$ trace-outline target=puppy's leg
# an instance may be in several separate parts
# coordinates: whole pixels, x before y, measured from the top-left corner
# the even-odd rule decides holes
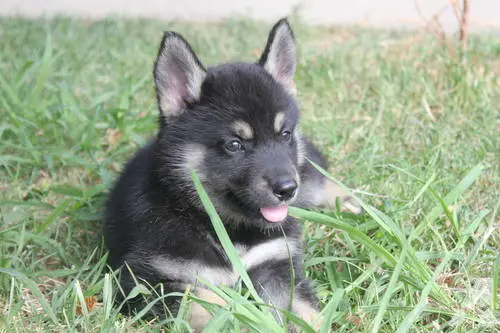
[[[253,282],[264,301],[276,308],[281,309],[289,309],[300,317],[314,327],[320,327],[321,321],[317,300],[314,294],[309,282],[303,278],[300,261],[300,257],[296,256],[293,261],[295,273],[295,284],[292,297],[291,292],[290,284],[292,280],[290,274],[290,266],[288,260],[271,260],[254,268],[249,272]],[[275,311],[275,315],[283,324],[283,317],[279,311]]]
[[[297,314],[305,321],[311,325],[315,330],[319,330],[323,323],[323,319],[320,313],[310,302],[300,299],[296,299],[293,303],[292,311]]]
[[[199,303],[193,302],[191,306],[190,321],[191,328],[196,332],[201,332],[207,323],[213,316],[204,308]],[[205,301],[223,306],[226,304],[225,301],[213,292],[207,289],[201,288],[196,288],[195,295],[199,298]]]
[[[165,280],[165,278],[156,272],[149,265],[145,265],[144,262],[127,261],[127,265],[122,266],[120,274],[120,283],[121,291],[116,295],[115,302],[118,305],[124,303],[120,311],[127,315],[132,315],[140,311],[151,302],[155,302],[151,309],[142,319],[149,320],[157,317],[161,320],[173,315],[177,314],[181,301],[181,297],[173,296],[166,297],[161,300],[157,300],[160,296],[168,294],[172,292],[178,292],[182,293],[184,289],[184,284],[179,282]],[[151,288],[152,295],[139,295],[131,299],[125,300],[130,293],[139,283]]]
[[[117,295],[116,302],[119,305],[138,283],[142,283],[145,279],[151,286],[156,287],[152,294],[159,294],[145,298],[142,294],[127,301],[122,308],[122,312],[128,315],[138,312],[161,294],[160,289],[165,294],[173,292],[184,293],[189,284],[179,281],[180,282],[165,281],[165,277],[155,272],[155,268],[144,263],[144,261],[140,262],[129,260],[127,263],[128,267],[123,267],[120,276],[120,285],[125,295],[121,294]],[[145,316],[144,319],[148,320],[157,317],[161,320],[169,316],[176,316],[178,312],[182,297],[178,296],[166,297],[163,301],[158,301]],[[190,306],[188,317],[191,328],[196,332],[201,332],[212,316],[203,306],[193,301]],[[217,304],[222,306],[225,305],[225,301],[208,289],[197,287],[193,292],[195,296],[207,302]]]
[[[357,201],[352,197],[342,188],[325,177],[313,166],[305,160],[300,169],[300,173],[302,182],[297,201],[297,206],[308,207],[322,207],[332,209],[336,209],[339,201],[341,211],[348,211],[357,214],[361,213],[361,208]],[[312,143],[305,139],[302,139],[306,156],[315,163],[324,169],[327,169],[327,164],[325,159],[318,150],[314,147]]]
[[[319,191],[320,193],[319,203],[318,206],[327,208],[331,209],[335,209],[340,208],[341,211],[346,211],[351,212],[355,214],[360,214],[362,210],[358,202],[351,196],[342,188],[338,185],[328,179],[325,178],[322,186]],[[337,207],[337,201],[340,206],[341,207]]]

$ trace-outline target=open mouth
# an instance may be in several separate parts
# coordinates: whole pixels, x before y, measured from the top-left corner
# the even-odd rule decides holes
[[[281,205],[283,206],[267,207],[260,208],[260,212],[264,218],[265,219],[269,222],[275,223],[284,221],[288,215],[288,206],[286,205]]]
[[[282,205],[276,206],[263,207],[258,210],[260,214],[267,222],[274,223],[284,222],[288,215],[288,205]],[[236,211],[236,209],[244,209],[253,210],[252,207],[245,203],[246,202],[241,200],[232,192],[228,192],[226,195],[229,200],[228,201],[233,203],[233,207]]]

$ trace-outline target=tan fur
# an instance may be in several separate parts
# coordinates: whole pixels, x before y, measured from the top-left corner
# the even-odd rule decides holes
[[[323,320],[321,314],[308,303],[300,299],[294,300],[292,309],[297,315],[317,330],[321,327]],[[201,332],[208,322],[213,316],[204,308],[200,304],[193,302],[191,306],[190,315],[190,325],[194,332]],[[197,297],[205,301],[223,306],[227,304],[225,301],[213,292],[207,289],[201,288],[196,288],[195,294]],[[241,331],[245,332],[246,330]]]
[[[293,304],[293,311],[300,317],[309,324],[316,330],[319,330],[322,324],[323,319],[320,313],[310,305],[302,300],[296,299]]]
[[[190,324],[194,332],[201,332],[205,326],[212,317],[212,315],[204,308],[200,304],[193,302],[191,306],[190,320]],[[202,288],[197,288],[195,294],[199,298],[205,301],[223,306],[227,303],[212,291]]]
[[[325,182],[322,195],[322,201],[321,205],[327,208],[336,209],[337,198],[339,198],[341,211],[348,211],[357,214],[361,213],[361,208],[358,202],[353,198],[342,188],[338,185],[331,181],[327,179]]]
[[[274,122],[274,130],[276,133],[280,133],[281,130],[285,119],[285,113],[283,112],[278,112],[275,117]]]
[[[252,128],[247,122],[239,120],[240,121],[236,121],[232,124],[232,128],[238,136],[245,140],[249,140],[253,139],[254,132]]]
[[[289,86],[289,89],[288,90],[291,95],[295,97],[297,96],[297,90],[296,85],[294,81],[292,81]]]

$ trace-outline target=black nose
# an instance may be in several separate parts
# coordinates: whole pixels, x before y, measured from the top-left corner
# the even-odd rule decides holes
[[[274,194],[278,199],[283,201],[288,200],[293,197],[297,188],[297,184],[295,180],[291,179],[285,179],[287,180],[282,180],[277,182],[273,184],[272,189]]]

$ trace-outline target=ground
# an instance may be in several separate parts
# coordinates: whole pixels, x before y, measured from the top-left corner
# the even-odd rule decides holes
[[[500,286],[499,231],[498,107],[500,100],[500,38],[488,36],[472,35],[466,53],[452,39],[438,40],[434,35],[412,32],[310,27],[293,18],[299,44],[299,61],[296,79],[303,121],[302,127],[329,158],[332,175],[350,187],[365,205],[366,213],[360,216],[336,212],[314,213],[294,209],[291,214],[303,217],[306,231],[306,265],[322,303],[331,327],[340,332],[422,332],[441,331],[494,332],[500,328],[498,291]],[[165,23],[149,20],[105,20],[96,22],[63,18],[46,21],[1,18],[0,25],[1,48],[0,53],[0,296],[1,327],[8,332],[41,331],[159,331],[158,323],[123,317],[111,305],[116,283],[105,267],[105,255],[100,231],[103,203],[107,190],[128,157],[155,133],[157,116],[151,70],[163,29],[178,30],[191,42],[205,64],[234,60],[254,61],[261,51],[270,25],[249,21],[230,20],[220,24]],[[234,322],[248,326],[254,319],[277,330],[271,319],[238,292],[216,290],[232,304],[228,308],[215,308],[216,315],[209,332]],[[182,315],[173,321],[181,331]]]

